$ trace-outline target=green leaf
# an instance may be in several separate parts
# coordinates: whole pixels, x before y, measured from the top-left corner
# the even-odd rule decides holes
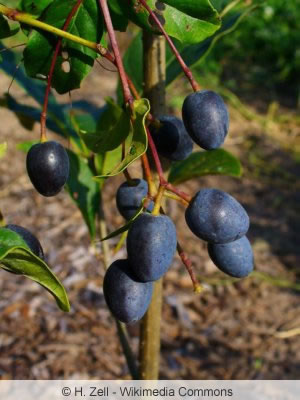
[[[194,67],[198,64],[203,61],[218,41],[224,36],[232,32],[240,23],[244,18],[247,15],[257,7],[257,5],[255,5],[245,9],[243,12],[239,12],[225,18],[223,22],[222,28],[211,37],[200,43],[185,46],[178,44],[177,48],[185,61],[188,67]],[[183,74],[183,72],[177,60],[172,52],[169,49],[167,53],[167,58],[166,85],[170,84],[179,76]]]
[[[217,10],[211,4],[209,0],[166,0],[158,2],[155,0],[147,0],[147,3],[162,23],[167,33],[171,36],[184,43],[197,43],[214,34],[217,29],[219,29],[221,22]],[[130,1],[129,5],[125,0],[114,0],[114,3],[118,3],[119,7],[128,18],[141,27],[149,31],[156,33],[160,33],[154,22],[147,11],[140,5],[136,2]],[[156,8],[158,3],[163,4],[163,11]]]
[[[90,71],[97,56],[96,52],[84,46],[64,39],[62,42],[62,51],[57,59],[52,82],[52,86],[61,94],[66,93],[72,90],[80,87],[81,82]],[[30,34],[28,43],[24,52],[24,63],[27,74],[31,77],[35,78],[48,75],[53,55],[57,42],[57,38],[49,33],[38,31],[34,31]],[[85,0],[79,8],[68,29],[68,32],[85,39],[99,43],[101,40],[103,32],[103,22],[102,15],[96,1],[92,0]],[[62,28],[66,20],[77,0],[54,0],[42,15],[41,20],[55,27]]]
[[[170,171],[169,178],[169,182],[176,184],[198,177],[206,175],[227,175],[236,177],[240,177],[242,174],[242,168],[239,160],[230,153],[222,149],[218,149],[209,151],[192,153],[186,160],[174,163]]]
[[[101,115],[97,125],[97,129],[95,133],[88,133],[82,130],[81,131],[81,136],[87,147],[95,153],[104,153],[107,151],[112,151],[121,145],[126,139],[130,133],[131,128],[130,117],[130,110],[123,111],[115,102],[109,99],[105,111]]]
[[[6,18],[1,14],[0,15],[0,39],[4,39],[13,36],[18,33],[19,29],[19,27],[12,29],[9,24]]]
[[[142,213],[144,208],[142,204],[136,213],[125,225],[113,232],[106,236],[105,238],[101,239],[101,241],[104,241],[112,238],[121,234],[126,231],[128,231],[133,221]],[[143,198],[142,202],[143,204],[144,199]]]
[[[53,1],[54,0],[21,0],[19,3],[18,8],[19,10],[30,14],[39,17],[42,13]]]
[[[120,173],[125,169],[133,162],[146,152],[148,144],[147,135],[145,127],[145,121],[148,114],[150,110],[150,102],[146,99],[141,99],[139,100],[135,100],[133,104],[134,113],[133,122],[131,122],[131,126],[130,133],[127,137],[125,144],[125,156],[122,161],[122,145],[113,151],[120,155],[119,161],[110,172],[99,176],[93,179],[101,179],[104,177],[112,176],[116,175]]]
[[[66,292],[64,288],[58,279],[43,260],[33,254],[20,236],[16,233],[4,228],[0,228],[0,267],[10,272],[23,275],[38,283],[48,290],[54,297],[60,309],[67,312],[70,310],[69,301]]]
[[[70,175],[67,183],[66,188],[74,202],[80,210],[87,225],[91,238],[94,239],[96,234],[96,216],[99,210],[100,198],[100,188],[98,183],[93,180],[94,174],[86,161],[71,151],[68,152],[70,163]]]
[[[0,159],[5,155],[7,148],[7,143],[5,142],[1,144],[0,145]]]

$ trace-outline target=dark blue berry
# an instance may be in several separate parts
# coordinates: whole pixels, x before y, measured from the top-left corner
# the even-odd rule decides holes
[[[193,147],[193,142],[187,132],[181,119],[172,116],[162,116],[157,119],[160,121],[161,125],[158,129],[154,125],[150,125],[150,128],[152,136],[159,154],[173,161],[180,161],[185,159],[192,153]]]
[[[46,197],[53,196],[60,192],[69,177],[69,160],[67,152],[62,145],[54,141],[47,141],[49,142],[39,143],[32,146],[28,153],[26,162],[28,175],[33,185],[39,193]]]
[[[254,262],[252,249],[249,240],[245,236],[235,241],[224,244],[216,244],[208,243],[208,249],[209,255],[212,260],[217,267],[222,271],[230,276],[238,278],[242,278],[248,276],[253,270],[254,266]]]
[[[187,131],[196,144],[206,150],[209,150],[219,148],[223,143],[228,132],[229,124],[229,116],[227,108],[222,98],[215,92],[207,90],[202,90],[186,97],[183,104],[182,113],[183,121]]]
[[[147,310],[151,301],[153,286],[151,282],[145,283],[139,282],[133,274],[130,267],[128,260],[117,260],[111,264],[106,273],[104,278],[103,287],[104,294],[107,305],[114,317],[125,323],[133,323],[141,319]]]
[[[116,198],[117,207],[120,213],[126,220],[130,220],[134,216],[138,209],[141,205],[142,199],[146,197],[148,192],[148,185],[146,181],[142,179],[132,179],[133,186],[131,183],[125,182],[121,184],[117,191]],[[153,201],[148,205],[147,211],[152,212],[154,205]]]
[[[28,230],[27,229],[17,225],[11,224],[9,224],[4,227],[18,234],[25,242],[33,253],[37,256],[42,259],[44,259],[44,253],[41,245],[38,239]]]
[[[127,240],[127,249],[130,266],[135,276],[141,281],[145,282],[157,280],[164,275],[170,266],[176,250],[177,241],[176,236],[176,229],[174,224],[170,218],[166,216],[155,216],[147,213],[143,213],[133,222],[129,230]]]
[[[249,218],[245,210],[238,201],[228,194],[220,190],[214,189],[201,189],[194,197],[186,210],[185,216],[187,224],[193,233],[200,238],[206,241],[214,243],[226,243],[231,242],[240,238],[246,234],[249,228]]]

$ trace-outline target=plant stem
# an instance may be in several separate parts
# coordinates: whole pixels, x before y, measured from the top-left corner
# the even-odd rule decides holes
[[[111,44],[115,58],[115,62],[119,72],[120,78],[122,85],[125,104],[133,105],[133,98],[131,94],[125,71],[120,53],[113,26],[109,10],[107,3],[107,0],[98,0],[100,7],[102,10],[103,15]]]
[[[162,303],[162,278],[154,283],[154,288],[151,303],[146,314],[142,320],[140,331],[140,373],[141,379],[152,379],[157,380],[159,376],[160,350],[160,331]],[[165,41],[160,37],[145,33],[144,36],[144,73],[145,95],[150,101],[151,105],[151,109],[154,115],[158,115],[164,109],[165,105]],[[154,87],[156,88],[154,96]]]
[[[147,181],[148,185],[148,191],[151,197],[154,197],[156,194],[156,186],[153,179],[149,162],[149,161],[147,156],[145,152],[142,156],[142,163],[143,165],[144,175]]]
[[[178,194],[167,192],[167,190],[164,194],[164,196],[168,198],[176,201],[182,204],[186,207],[190,204],[185,200],[177,195]]]
[[[164,173],[163,170],[159,157],[156,147],[149,129],[150,128],[146,127],[146,130],[149,144],[155,165],[159,178],[160,184],[163,185],[167,183],[167,182],[164,177]]]
[[[154,283],[152,298],[152,300],[147,312],[142,320],[140,331],[140,378],[146,380],[157,380],[159,375],[160,351],[160,339],[162,299],[162,290],[163,278]]]
[[[29,14],[24,13],[14,9],[6,7],[7,6],[0,5],[0,13],[4,15],[13,21],[17,21],[30,26],[52,33],[58,36],[71,41],[75,42],[91,49],[101,54],[105,53],[107,50],[98,44],[69,33],[57,28],[36,19],[36,18]]]
[[[6,224],[4,217],[1,211],[0,212],[0,227],[4,227]]]
[[[60,51],[62,43],[62,38],[59,38],[57,43],[51,63],[48,78],[44,101],[43,108],[41,115],[41,142],[45,142],[47,140],[46,135],[46,121],[48,104],[49,96],[51,88],[51,84],[56,63],[58,55]],[[67,30],[71,22],[73,17],[76,13],[81,5],[83,0],[78,0],[74,6],[68,16],[63,26],[62,30],[65,31]]]
[[[183,199],[188,203],[190,203],[192,199],[192,196],[190,196],[186,193],[178,189],[170,183],[167,182],[165,185],[166,189],[170,191],[171,192],[176,194]]]
[[[192,87],[195,92],[200,90],[200,87],[194,78],[192,73],[191,71],[182,58],[180,54],[176,48],[174,44],[165,30],[163,26],[155,14],[149,6],[145,0],[139,0],[139,2],[148,12],[158,27],[162,34],[163,34],[179,63],[190,83]]]
[[[160,186],[158,192],[158,193],[155,200],[155,205],[153,210],[152,215],[159,215],[160,213],[161,205],[165,190],[165,188],[164,186]]]
[[[124,231],[126,232],[123,232],[119,241],[113,250],[113,255],[116,255],[120,250],[123,246],[128,234],[128,231]]]

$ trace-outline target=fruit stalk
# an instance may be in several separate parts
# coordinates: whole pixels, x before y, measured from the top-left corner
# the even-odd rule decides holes
[[[114,30],[109,10],[107,3],[107,0],[98,0],[101,8],[106,26],[113,51],[115,59],[115,62],[119,72],[120,78],[122,84],[124,100],[126,104],[132,105],[133,100],[127,79],[125,70],[123,64],[119,49]]]
[[[54,54],[51,63],[48,78],[44,101],[43,108],[41,115],[41,142],[47,141],[46,134],[46,122],[48,103],[49,96],[51,88],[51,84],[56,63],[58,55],[60,51],[62,43],[62,38],[59,38],[55,48]],[[72,9],[65,22],[62,29],[63,31],[67,30],[71,22],[73,17],[76,13],[81,5],[83,0],[78,0]]]
[[[158,27],[161,32],[164,36],[178,61],[183,71],[190,83],[194,91],[195,92],[199,91],[200,87],[194,78],[192,73],[191,71],[182,58],[180,54],[176,48],[174,44],[165,30],[163,26],[155,14],[149,6],[145,0],[139,0],[139,3],[146,9],[153,20]]]
[[[199,293],[202,292],[203,288],[199,282],[193,268],[191,260],[188,257],[181,246],[179,242],[177,242],[177,251],[181,259],[189,274],[193,284],[193,288],[195,293]]]

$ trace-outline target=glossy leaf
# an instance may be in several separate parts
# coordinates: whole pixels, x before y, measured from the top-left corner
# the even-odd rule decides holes
[[[234,14],[227,17],[223,21],[222,28],[218,31],[211,37],[207,39],[200,43],[186,46],[177,43],[177,48],[188,66],[190,67],[194,67],[201,62],[209,53],[218,41],[224,36],[228,34],[234,30],[247,15],[257,7],[257,5],[255,5],[245,9],[243,12],[239,12]],[[183,74],[182,70],[177,60],[172,52],[167,48],[167,56],[166,85],[170,84],[179,76]]]
[[[7,148],[7,143],[5,142],[3,143],[1,143],[0,146],[0,159],[5,155]]]
[[[120,156],[120,161],[110,172],[97,177],[94,179],[101,179],[104,177],[112,176],[116,175],[120,173],[139,157],[147,151],[148,141],[145,126],[145,120],[150,110],[150,105],[148,99],[140,99],[133,102],[134,113],[133,122],[131,120],[131,127],[129,135],[127,137],[125,144],[125,156],[123,160],[121,159],[122,153],[122,145],[113,151],[119,152]]]
[[[88,148],[95,153],[103,153],[114,150],[124,142],[130,133],[131,127],[129,110],[123,111],[113,100],[108,100],[106,109],[104,111],[101,115],[97,125],[96,133],[90,133],[86,132],[81,129],[81,136]]]
[[[242,174],[242,168],[239,160],[230,153],[222,149],[217,149],[215,150],[192,153],[186,160],[174,163],[170,170],[169,179],[170,183],[177,184],[198,177],[206,175],[227,175],[236,177],[240,177]]]
[[[31,252],[28,246],[18,234],[8,229],[0,228],[0,268],[2,268],[9,272],[23,275],[38,283],[48,290],[54,297],[60,309],[64,311],[70,311],[70,306],[66,292],[63,286],[45,262]]]
[[[1,14],[0,15],[0,39],[4,39],[13,36],[18,33],[19,29],[19,27],[13,28],[10,26],[6,18]]]
[[[156,0],[147,0],[147,3],[156,14],[164,26],[165,29],[168,34],[184,43],[197,43],[212,35],[220,26],[220,18],[216,10],[208,0],[166,0],[157,2]],[[113,3],[118,3],[118,5],[125,15],[135,23],[145,29],[155,33],[160,33],[149,13],[141,5],[137,6],[137,3],[133,2],[129,3],[123,0],[113,0]],[[161,9],[156,8],[158,2]]]
[[[100,198],[100,191],[99,184],[92,179],[94,175],[86,160],[81,158],[71,151],[68,152],[70,163],[70,175],[67,183],[66,188],[74,202],[80,210],[89,230],[91,238],[94,239],[96,234],[96,216],[99,210]]]
[[[57,60],[52,81],[52,85],[60,94],[65,93],[80,87],[81,82],[90,71],[97,56],[96,52],[84,46],[67,40],[62,40],[62,51]],[[53,53],[57,43],[57,38],[49,33],[38,31],[34,31],[30,34],[28,43],[24,53],[24,62],[26,71],[29,76],[35,78],[48,75]],[[103,32],[103,25],[102,16],[96,1],[92,0],[85,0],[79,8],[69,27],[68,32],[97,43],[101,40]],[[62,28],[66,20],[77,0],[54,0],[42,15],[41,20],[55,27]]]

